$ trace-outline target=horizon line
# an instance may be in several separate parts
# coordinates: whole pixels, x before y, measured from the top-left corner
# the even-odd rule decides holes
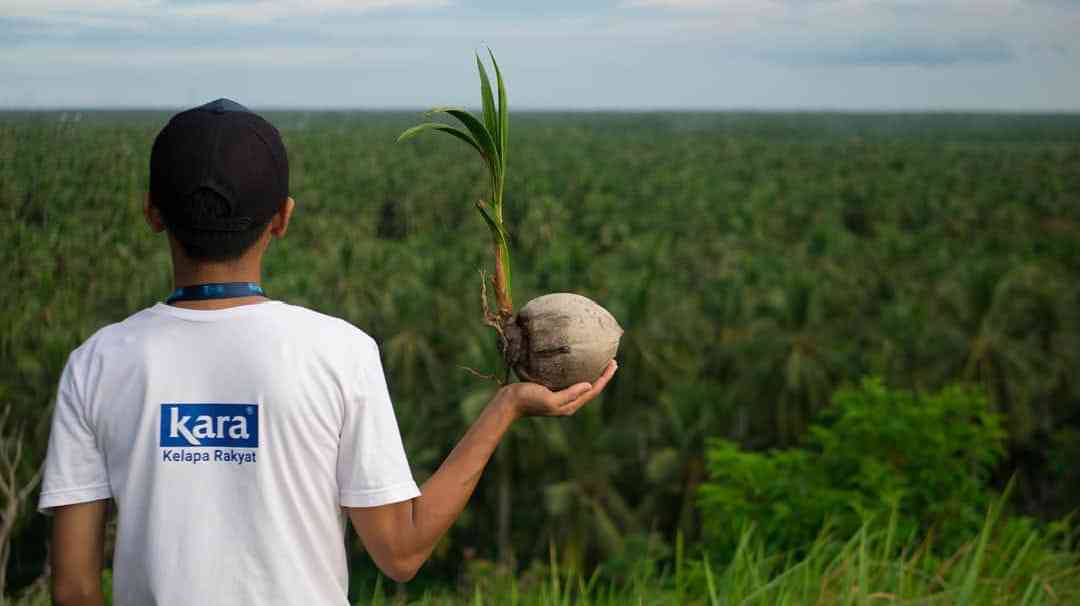
[[[710,114],[734,113],[789,114],[892,114],[935,115],[956,114],[979,115],[1080,115],[1080,108],[1005,108],[921,107],[917,108],[901,107],[855,107],[833,106],[802,107],[788,106],[755,107],[751,106],[705,107],[682,106],[568,107],[526,107],[512,109],[517,113],[541,114],[546,113],[687,113]],[[104,105],[94,106],[58,105],[0,106],[0,113],[69,112],[159,112],[182,111],[196,106],[180,105]],[[341,112],[402,113],[428,113],[431,108],[403,106],[366,106],[262,105],[252,104],[247,107],[267,112],[319,112],[330,113]],[[479,110],[479,107],[463,106],[467,110]]]

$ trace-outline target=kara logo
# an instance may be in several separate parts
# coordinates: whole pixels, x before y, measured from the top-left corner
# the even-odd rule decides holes
[[[160,447],[225,447],[258,448],[258,404],[192,404],[170,403],[161,405],[160,426]]]

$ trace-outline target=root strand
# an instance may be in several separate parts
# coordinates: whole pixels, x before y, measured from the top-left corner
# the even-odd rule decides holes
[[[467,372],[472,375],[485,380],[489,380],[498,383],[500,383],[499,379],[493,374],[486,374],[479,371],[470,367],[464,366],[459,366],[459,368]],[[507,382],[504,381],[500,384],[504,384]]]

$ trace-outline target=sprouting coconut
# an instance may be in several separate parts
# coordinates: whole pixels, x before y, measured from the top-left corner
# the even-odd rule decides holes
[[[491,202],[477,201],[476,206],[492,234],[495,258],[495,272],[491,279],[495,291],[496,311],[492,313],[482,281],[483,320],[498,333],[500,350],[506,364],[505,383],[511,369],[522,379],[539,383],[555,391],[580,382],[590,382],[598,378],[615,354],[623,331],[613,316],[605,309],[586,297],[570,293],[546,294],[529,302],[516,315],[512,308],[510,254],[502,204],[507,159],[508,111],[504,82],[494,55],[488,50],[497,78],[498,105],[496,105],[489,78],[478,54],[476,60],[481,83],[482,121],[461,108],[441,107],[433,109],[427,114],[444,113],[458,120],[465,129],[441,122],[426,122],[407,129],[398,138],[399,142],[430,130],[447,133],[470,145],[484,160],[491,178]]]
[[[571,293],[556,293],[541,296],[529,301],[503,328],[505,339],[505,360],[520,378],[545,385],[552,389],[562,389],[577,383],[593,381],[601,374],[610,360],[614,358],[623,331],[614,317],[605,309],[587,297]]]

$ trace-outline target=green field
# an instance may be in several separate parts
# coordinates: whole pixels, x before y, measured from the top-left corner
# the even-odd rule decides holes
[[[499,451],[467,510],[414,582],[401,589],[385,584],[353,541],[353,597],[422,600],[432,603],[744,603],[751,604],[988,603],[1063,604],[1080,602],[1080,573],[1069,514],[1080,505],[1080,115],[623,113],[512,114],[506,199],[517,304],[546,292],[571,291],[591,296],[613,312],[625,329],[618,376],[604,397],[571,419],[522,422]],[[272,246],[263,283],[270,296],[346,318],[379,341],[409,458],[418,481],[434,470],[495,387],[463,369],[495,370],[497,360],[492,334],[481,322],[479,268],[490,268],[489,236],[472,203],[486,194],[482,163],[457,143],[436,137],[394,145],[395,135],[418,119],[413,113],[268,113],[286,137],[297,209],[288,237]],[[0,113],[0,406],[11,408],[1,451],[21,429],[28,449],[16,476],[27,479],[43,456],[52,398],[68,352],[99,328],[164,298],[172,288],[167,247],[141,220],[151,141],[168,113],[66,112]],[[42,575],[48,522],[32,512],[34,495],[18,517],[7,574],[8,591],[21,591]]]

